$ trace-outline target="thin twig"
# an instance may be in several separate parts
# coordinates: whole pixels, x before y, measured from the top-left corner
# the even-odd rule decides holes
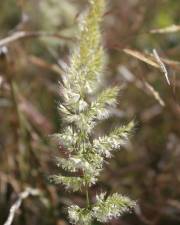
[[[22,201],[31,195],[32,196],[36,196],[40,195],[40,192],[38,190],[30,188],[27,188],[24,192],[20,193],[19,197],[13,205],[11,206],[8,217],[5,223],[3,224],[6,225],[11,225],[15,216],[15,215],[17,211],[20,207],[22,203]]]
[[[39,37],[51,37],[55,38],[62,39],[69,41],[73,41],[75,39],[73,38],[64,36],[60,34],[50,32],[36,31],[19,31],[21,32],[16,32],[14,33],[10,36],[0,40],[0,47],[6,45],[7,45],[20,39],[26,38]]]

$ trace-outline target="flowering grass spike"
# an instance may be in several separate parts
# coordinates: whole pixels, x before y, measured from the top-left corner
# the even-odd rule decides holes
[[[116,102],[119,91],[119,87],[114,87],[104,90],[97,94],[98,87],[101,82],[105,67],[106,57],[102,45],[100,29],[100,25],[105,8],[105,4],[104,0],[89,0],[90,8],[87,16],[80,25],[80,37],[79,46],[75,48],[71,58],[71,63],[66,72],[61,85],[61,93],[63,100],[59,105],[59,109],[60,113],[64,119],[64,126],[66,127],[61,134],[55,134],[56,137],[67,152],[65,158],[57,158],[57,166],[62,168],[69,176],[61,174],[50,177],[55,183],[64,185],[68,189],[74,191],[86,191],[87,208],[81,208],[77,205],[73,205],[68,208],[69,219],[72,224],[85,225],[92,225],[93,221],[106,222],[112,219],[120,216],[135,206],[135,203],[128,198],[120,195],[116,193],[111,196],[107,196],[103,193],[98,196],[95,203],[90,202],[88,190],[92,185],[96,183],[102,170],[104,161],[112,156],[112,151],[119,150],[121,146],[125,144],[133,127],[133,122],[130,122],[127,126],[123,126],[115,129],[107,135],[93,139],[93,128],[101,121],[109,117],[110,113],[109,107],[116,107]]]

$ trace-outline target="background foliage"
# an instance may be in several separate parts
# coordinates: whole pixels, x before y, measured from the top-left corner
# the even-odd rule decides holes
[[[104,44],[108,57],[109,62],[106,74],[106,84],[117,84],[123,88],[119,97],[119,110],[114,112],[114,117],[99,126],[97,132],[108,131],[116,124],[122,124],[135,118],[137,122],[136,129],[126,150],[117,153],[107,166],[99,185],[93,187],[91,195],[95,196],[98,191],[107,191],[108,193],[119,192],[138,200],[139,206],[132,215],[128,215],[108,224],[117,225],[134,224],[167,225],[180,224],[180,193],[179,189],[180,179],[179,171],[180,151],[180,122],[179,89],[180,85],[179,74],[180,70],[179,57],[180,32],[177,28],[174,32],[151,32],[152,30],[180,24],[180,5],[178,0],[129,0],[125,1],[113,0],[108,3],[108,9],[104,16],[103,32]],[[58,82],[64,69],[64,62],[68,63],[72,49],[76,42],[75,35],[79,16],[86,6],[86,1],[76,0],[32,0],[28,1],[18,0],[2,0],[0,10],[0,39],[4,38],[20,31],[29,32],[27,36],[7,44],[7,49],[1,47],[0,62],[0,198],[0,224],[4,223],[8,215],[10,207],[17,198],[17,194],[23,191],[27,186],[39,189],[43,193],[41,197],[26,198],[13,223],[18,225],[25,224],[55,224],[62,225],[67,224],[65,207],[73,202],[84,205],[84,195],[76,194],[70,199],[62,187],[51,185],[47,179],[48,173],[52,174],[56,170],[53,159],[54,154],[58,154],[59,149],[49,142],[48,135],[58,132],[62,124],[56,108],[59,97]],[[152,62],[157,63],[152,54],[154,47],[161,57],[171,60],[166,62],[171,86],[167,84],[164,74],[158,68],[151,66]],[[142,53],[137,57],[137,52],[122,51],[127,48]],[[148,63],[142,62],[144,56]]]

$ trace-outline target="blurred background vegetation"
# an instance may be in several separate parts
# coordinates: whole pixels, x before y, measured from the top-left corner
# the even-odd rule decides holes
[[[122,124],[132,119],[136,119],[136,128],[127,147],[116,154],[103,172],[100,183],[91,189],[92,200],[96,193],[102,191],[123,193],[138,201],[138,206],[134,212],[108,224],[113,225],[180,225],[180,108],[179,104],[180,100],[180,4],[179,0],[109,0],[102,27],[104,46],[107,52],[108,60],[106,75],[106,83],[116,83],[123,87],[119,100],[119,110],[114,112],[112,118],[98,127],[98,133],[103,129],[108,130],[117,123]],[[21,192],[27,187],[37,188],[42,193],[40,197],[30,197],[23,202],[15,217],[13,224],[22,225],[64,225],[68,224],[65,207],[73,202],[80,205],[84,203],[84,194],[73,194],[70,198],[68,193],[60,186],[56,186],[49,183],[48,174],[54,174],[57,169],[54,165],[54,157],[60,149],[49,141],[49,135],[59,131],[61,127],[61,119],[58,114],[57,107],[59,96],[58,84],[73,49],[78,42],[76,36],[77,26],[80,15],[86,8],[87,0],[1,0],[0,5],[0,224],[3,224],[8,216],[9,210]],[[170,82],[169,86],[159,64],[153,55],[153,49],[156,49],[167,69]],[[173,23],[177,26],[172,29]]]

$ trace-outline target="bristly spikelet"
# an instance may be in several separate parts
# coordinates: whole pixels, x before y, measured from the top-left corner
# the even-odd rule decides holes
[[[91,9],[88,15],[81,25],[81,31],[79,39],[80,45],[75,50],[71,58],[71,66],[67,69],[68,79],[66,75],[67,82],[67,86],[73,90],[74,92],[80,94],[82,98],[86,94],[84,93],[89,93],[93,92],[94,88],[96,87],[95,83],[100,76],[104,68],[105,62],[105,56],[101,42],[101,36],[99,30],[100,25],[105,6],[105,2],[101,0],[95,1],[90,1]],[[71,87],[71,83],[72,85],[74,87]]]
[[[97,196],[97,201],[92,210],[92,216],[98,220],[100,222],[107,222],[114,218],[116,218],[129,211],[135,206],[135,202],[131,201],[129,198],[116,193],[111,196],[107,197],[107,199],[105,199],[105,195],[104,193],[99,196]]]
[[[56,158],[57,166],[62,168],[64,172],[68,172],[68,176],[63,174],[51,176],[51,180],[58,184],[63,184],[68,189],[74,191],[85,191],[87,200],[87,208],[81,208],[76,205],[70,206],[68,210],[70,222],[74,224],[85,225],[91,225],[94,220],[102,222],[108,222],[111,218],[115,218],[127,211],[136,204],[128,198],[115,193],[105,199],[105,195],[101,194],[97,199],[96,203],[91,204],[89,199],[88,188],[96,183],[102,169],[104,160],[111,157],[114,150],[119,150],[122,145],[127,141],[133,127],[133,122],[119,128],[115,128],[110,134],[93,139],[93,129],[98,122],[110,116],[109,108],[116,107],[117,99],[120,88],[116,87],[108,88],[95,96],[95,91],[97,88],[104,72],[106,57],[102,45],[100,26],[105,7],[105,0],[89,0],[90,6],[88,15],[81,25],[79,37],[79,47],[76,47],[71,58],[71,63],[66,72],[61,85],[61,91],[63,100],[59,105],[59,110],[66,127],[62,133],[53,135],[64,148],[67,152],[66,157]],[[89,96],[94,95],[94,100],[90,100]]]

